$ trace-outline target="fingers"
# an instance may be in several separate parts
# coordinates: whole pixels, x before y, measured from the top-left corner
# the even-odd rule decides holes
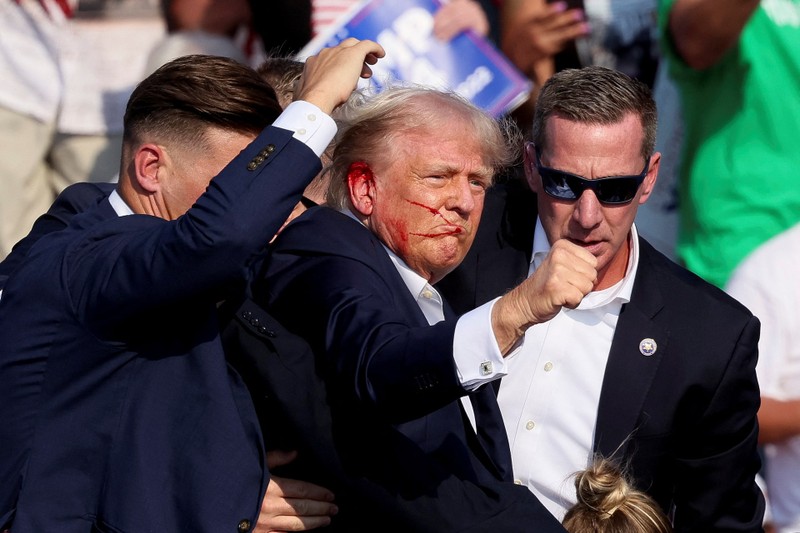
[[[489,29],[489,23],[483,8],[473,0],[453,0],[441,7],[434,16],[433,35],[441,41],[449,41],[463,31],[470,29],[483,36],[487,36]]]
[[[301,83],[299,89],[298,99],[310,102],[326,113],[332,112],[334,108],[346,101],[355,88],[360,77],[369,78],[373,73],[368,65],[374,65],[385,53],[383,48],[374,41],[349,38],[334,47],[326,48],[306,60]]]
[[[338,514],[338,507],[333,503],[334,495],[328,490],[312,483],[271,476],[263,502],[255,531],[261,533],[287,531],[302,531],[326,526],[330,524],[332,516]],[[272,458],[279,461],[284,460],[292,454],[277,454]]]
[[[266,525],[259,522],[254,530],[254,533],[281,533],[299,531],[304,531],[316,529],[330,525],[331,521],[331,517],[276,517],[271,525]]]
[[[266,494],[280,498],[290,498],[319,501],[322,502],[331,502],[335,499],[333,493],[327,489],[309,482],[278,477],[279,476],[271,476]]]
[[[268,469],[272,469],[291,463],[297,456],[297,451],[272,450],[267,452],[266,457],[267,465]]]
[[[586,294],[592,291],[597,277],[597,259],[588,251],[568,241],[563,240],[555,243],[545,259],[532,275],[497,301],[492,310],[492,328],[501,353],[507,355],[516,342],[531,326],[545,322],[553,318],[563,307],[574,308],[578,306]]]
[[[550,13],[542,21],[543,30],[550,41],[563,45],[565,43],[588,34],[589,32],[589,27],[585,20],[585,15],[582,9],[572,9],[566,10],[558,8],[558,4],[552,4]]]
[[[556,2],[551,4],[543,3],[527,3],[517,10],[516,16],[509,18],[508,26],[504,28],[502,43],[503,50],[516,65],[527,72],[535,62],[553,55],[563,50],[570,42],[589,33],[589,28],[582,9],[567,9],[566,2]]]
[[[575,308],[579,305],[585,295],[592,291],[597,278],[596,259],[592,254],[580,247],[565,240],[556,242],[537,270],[520,287],[523,291],[533,323],[541,323],[551,319],[564,307]]]
[[[536,279],[535,285],[540,288],[544,298],[541,299],[539,312],[544,316],[551,318],[557,314],[561,307],[576,308],[580,303],[585,295],[591,292],[597,279],[597,272],[596,268],[597,260],[592,254],[584,249],[565,240],[556,241],[545,259],[532,277]]]

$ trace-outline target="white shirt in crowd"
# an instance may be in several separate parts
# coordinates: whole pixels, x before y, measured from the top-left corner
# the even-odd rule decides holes
[[[794,400],[800,398],[800,293],[800,277],[796,274],[800,262],[800,224],[795,226],[762,245],[749,255],[733,273],[726,287],[727,292],[746,306],[761,321],[761,333],[759,341],[759,357],[756,370],[762,396],[778,400]],[[766,467],[766,493],[777,533],[797,533],[800,529],[800,435],[781,442],[764,445]]]

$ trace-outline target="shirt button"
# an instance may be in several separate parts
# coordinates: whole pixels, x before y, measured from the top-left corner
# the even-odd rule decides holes
[[[553,368],[553,363],[551,362],[546,362],[544,366],[545,373],[546,372],[550,372]]]
[[[532,421],[528,421],[525,426],[527,430],[531,430],[535,427],[535,423]]]
[[[307,117],[308,121],[313,122],[315,121],[317,117],[316,116],[315,114],[309,114]]]
[[[297,133],[302,136],[306,134],[306,130],[305,128],[301,128],[297,130]]]
[[[521,485],[523,484],[521,480],[519,479],[515,479],[514,482],[517,485]]]
[[[242,519],[238,524],[237,529],[240,533],[245,533],[249,531],[251,526],[251,525],[250,521],[246,519]]]
[[[421,296],[426,299],[431,299],[433,296],[433,292],[427,289],[426,289],[422,291]]]

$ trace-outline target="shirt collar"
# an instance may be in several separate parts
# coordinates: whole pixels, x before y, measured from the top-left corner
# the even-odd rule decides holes
[[[635,278],[638,270],[639,252],[638,232],[634,223],[629,234],[631,244],[627,269],[623,279],[611,287],[600,291],[594,291],[588,294],[577,308],[580,309],[588,309],[598,307],[617,299],[620,303],[626,303],[630,301]],[[533,249],[530,272],[535,271],[551,248],[540,219],[537,217],[536,227],[534,232]]]
[[[435,301],[440,302],[442,301],[441,297],[436,289],[424,278],[411,269],[405,262],[385,245],[381,243],[411,294],[417,299],[420,299],[426,290],[431,292]],[[343,209],[341,212],[363,225],[363,222],[358,219],[349,209]]]
[[[133,215],[134,213],[131,209],[118,193],[116,189],[109,195],[109,201],[112,207],[118,216],[124,216]]]

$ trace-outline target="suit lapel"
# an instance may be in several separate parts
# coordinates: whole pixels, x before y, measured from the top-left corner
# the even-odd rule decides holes
[[[651,251],[646,243],[640,239],[640,262],[630,302],[623,307],[614,335],[605,372],[598,409],[594,447],[595,451],[605,456],[624,456],[624,449],[619,449],[629,436],[634,433],[644,403],[662,358],[666,356],[669,348],[669,332],[654,319],[663,305],[654,265],[650,261]],[[642,345],[649,339],[655,342],[655,352],[648,355],[647,347]]]

